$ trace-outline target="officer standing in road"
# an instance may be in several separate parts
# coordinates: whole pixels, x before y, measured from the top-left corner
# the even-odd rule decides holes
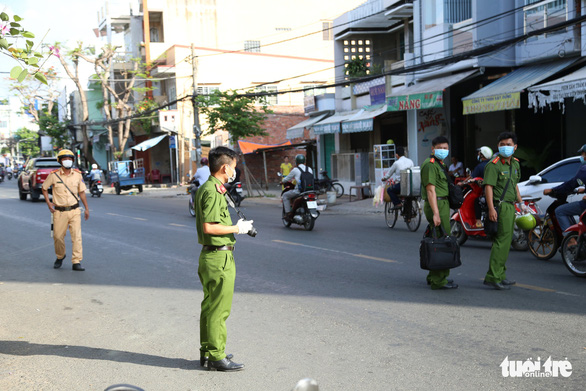
[[[85,220],[89,220],[89,209],[85,192],[86,188],[81,171],[72,168],[75,156],[70,150],[64,149],[58,153],[57,158],[62,167],[50,173],[42,186],[42,192],[49,209],[53,216],[53,234],[56,257],[54,264],[55,269],[60,268],[66,256],[66,249],[64,239],[69,226],[72,243],[72,269],[76,271],[84,271],[81,262],[83,258],[81,227],[81,215],[79,207],[79,200],[81,200],[85,208],[84,216]],[[48,191],[52,187],[53,202],[50,201]]]
[[[235,151],[225,147],[216,147],[209,152],[209,164],[211,175],[196,193],[196,222],[199,244],[203,245],[199,260],[198,274],[203,288],[204,297],[201,305],[200,328],[200,365],[211,370],[226,371],[242,370],[244,365],[233,362],[230,355],[225,354],[227,334],[225,322],[231,311],[236,270],[233,254],[235,239],[234,234],[247,234],[252,228],[253,221],[241,219],[233,226],[227,206],[225,184],[235,179],[238,156]]]
[[[439,228],[440,224],[445,234],[450,233],[450,210],[448,198],[449,190],[445,164],[444,159],[449,155],[449,144],[447,138],[439,136],[432,140],[432,155],[422,164],[421,169],[422,198],[425,200],[424,207],[424,212],[431,229],[437,229],[438,235],[442,235]],[[429,271],[427,278],[428,285],[431,285],[431,289],[455,289],[459,286],[450,279],[446,279],[449,275],[449,269]]]
[[[521,203],[524,210],[525,208],[517,185],[521,177],[520,165],[518,160],[512,156],[517,148],[517,135],[511,132],[503,132],[497,137],[499,154],[486,165],[484,175],[485,195],[488,208],[489,219],[494,222],[498,222],[498,229],[492,245],[488,270],[483,283],[498,290],[507,290],[517,282],[506,278],[506,264],[513,236],[515,220],[515,201]],[[504,196],[501,203],[499,201],[504,191]],[[499,210],[497,215],[497,207]]]

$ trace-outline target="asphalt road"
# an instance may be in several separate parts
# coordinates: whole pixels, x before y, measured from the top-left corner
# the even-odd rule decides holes
[[[512,252],[508,264],[508,276],[519,283],[510,291],[494,291],[481,284],[487,267],[490,243],[469,240],[462,248],[463,265],[451,273],[460,289],[452,291],[431,291],[425,282],[425,272],[419,269],[418,248],[423,228],[412,234],[401,221],[393,231],[385,226],[382,214],[354,214],[333,208],[320,215],[313,232],[282,227],[279,205],[275,200],[243,200],[242,209],[259,231],[258,237],[239,236],[236,250],[237,276],[232,315],[228,321],[228,351],[247,366],[241,373],[219,373],[200,370],[198,323],[202,291],[197,275],[198,247],[194,219],[188,214],[186,195],[159,196],[154,192],[135,195],[104,195],[101,199],[89,198],[91,217],[83,226],[85,273],[70,270],[70,242],[63,269],[53,270],[54,255],[46,204],[19,201],[15,181],[0,183],[0,390],[102,390],[115,383],[130,383],[148,390],[290,390],[301,377],[315,378],[322,390],[582,390],[586,382],[585,281],[574,277],[563,266],[559,254],[550,262],[537,261],[527,252]],[[539,360],[543,364],[550,355],[552,360],[566,360],[572,364],[572,375],[546,378],[503,377],[500,365],[507,356],[510,361]]]

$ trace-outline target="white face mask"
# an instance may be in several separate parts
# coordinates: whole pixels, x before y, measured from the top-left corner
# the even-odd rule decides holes
[[[62,162],[62,166],[65,168],[71,168],[73,164],[73,161],[68,159],[67,160],[63,160]]]
[[[236,170],[231,167],[229,167],[233,170],[233,174],[228,178],[228,183],[233,182],[235,180],[236,176]]]

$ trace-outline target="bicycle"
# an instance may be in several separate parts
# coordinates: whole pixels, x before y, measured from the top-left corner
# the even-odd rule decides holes
[[[407,196],[405,197],[401,197],[402,205],[400,208],[395,207],[391,202],[386,202],[384,207],[385,221],[388,227],[393,229],[398,219],[399,213],[401,214],[408,228],[412,232],[417,231],[420,226],[422,210],[420,202],[421,198],[417,196]]]

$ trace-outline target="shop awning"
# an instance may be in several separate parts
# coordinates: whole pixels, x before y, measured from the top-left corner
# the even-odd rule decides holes
[[[139,151],[145,151],[153,147],[159,143],[163,138],[167,137],[167,135],[160,135],[162,136],[155,137],[140,143],[130,148]]]
[[[453,85],[460,82],[478,72],[476,69],[448,76],[420,82],[412,86],[395,89],[387,98],[387,111],[402,111],[416,109],[421,109],[438,108],[443,107],[443,91]]]
[[[539,108],[543,108],[554,103],[559,103],[563,104],[565,98],[584,99],[586,95],[586,66],[576,71],[565,76],[546,83],[537,85],[528,89],[528,103],[529,107]]]
[[[341,123],[347,120],[359,112],[357,111],[350,111],[348,112],[342,112],[336,113],[332,116],[328,117],[317,123],[312,126],[314,134],[317,135],[329,134],[338,133],[341,131]]]
[[[367,109],[367,108],[361,109],[358,113],[351,117],[346,121],[342,122],[342,133],[350,133],[372,131],[374,128],[374,118],[378,116],[387,112],[387,105],[377,105]]]
[[[287,129],[287,133],[286,138],[289,139],[299,138],[303,137],[304,129],[309,128],[316,123],[328,116],[330,114],[323,114],[317,115],[309,118]]]
[[[466,97],[462,98],[463,104],[463,114],[472,114],[516,109],[520,108],[520,93],[529,87],[547,78],[564,69],[574,63],[577,59],[566,59],[566,60],[527,66],[518,69],[512,72]]]
[[[240,149],[241,150],[243,154],[247,154],[252,153],[258,150],[266,149],[291,145],[291,141],[287,141],[285,142],[280,144],[270,145],[261,144],[249,142],[239,140],[238,142]]]

